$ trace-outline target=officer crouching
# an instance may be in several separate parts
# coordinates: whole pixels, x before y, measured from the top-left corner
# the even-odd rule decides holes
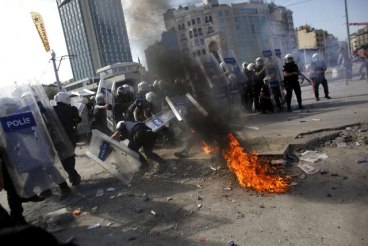
[[[166,161],[157,154],[153,152],[153,150],[156,141],[157,135],[152,129],[147,126],[142,122],[138,121],[120,121],[116,126],[116,131],[111,137],[117,141],[122,140],[129,139],[128,148],[129,148],[139,154],[139,158],[141,163],[141,167],[148,167],[148,163],[146,159],[139,151],[140,148],[143,148],[143,151],[147,158],[152,160],[156,162],[160,165],[158,168],[157,172],[162,172],[165,165]]]

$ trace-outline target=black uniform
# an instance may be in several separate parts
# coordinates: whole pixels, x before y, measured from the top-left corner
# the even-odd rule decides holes
[[[157,135],[148,127],[143,123],[139,121],[125,121],[118,130],[121,135],[121,140],[128,139],[129,141],[128,147],[134,151],[139,154],[139,158],[143,166],[144,165],[148,165],[147,161],[144,157],[138,150],[142,147],[145,154],[148,158],[161,164],[163,164],[166,162],[160,156],[153,152],[153,148],[154,148]]]
[[[260,111],[260,107],[259,102],[260,102],[259,97],[261,90],[261,89],[263,86],[263,79],[264,79],[266,75],[265,72],[264,65],[257,65],[255,68],[255,72],[253,82],[254,99],[253,99],[255,106],[256,111]]]
[[[114,118],[115,122],[118,122],[125,119],[127,118],[125,116],[129,107],[132,103],[134,99],[134,95],[132,92],[131,94],[127,93],[126,94],[118,95],[116,98],[116,102],[113,109]]]
[[[77,124],[81,122],[81,118],[76,107],[62,103],[58,102],[54,108],[58,117],[70,140],[74,147],[76,147],[77,139]],[[68,175],[69,179],[73,186],[79,185],[81,178],[77,171],[75,169],[75,155],[73,155],[61,161],[64,168]]]
[[[286,90],[287,94],[286,95],[286,101],[288,109],[289,110],[291,110],[291,102],[292,94],[293,90],[294,90],[297,100],[299,108],[302,108],[302,103],[301,90],[300,85],[298,79],[299,75],[293,75],[285,76],[284,74],[284,86]],[[283,67],[283,72],[290,73],[291,73],[295,72],[299,74],[299,70],[297,65],[294,61],[290,63],[286,63]]]

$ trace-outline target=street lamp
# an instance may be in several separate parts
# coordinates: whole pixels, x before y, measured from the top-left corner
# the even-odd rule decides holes
[[[56,55],[53,49],[51,52],[51,60],[53,63],[54,70],[56,79],[57,87],[58,85],[58,91],[64,91],[64,90],[61,84],[58,73],[61,63],[62,60],[71,57],[76,57],[76,55],[64,55],[60,58],[58,66],[56,66]]]

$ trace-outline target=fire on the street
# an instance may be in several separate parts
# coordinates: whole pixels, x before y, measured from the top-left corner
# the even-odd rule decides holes
[[[269,173],[272,171],[270,167],[266,165],[262,165],[260,161],[256,155],[248,155],[240,145],[238,141],[233,134],[229,133],[228,135],[229,143],[229,147],[221,152],[227,162],[227,165],[232,172],[234,172],[237,177],[239,184],[244,187],[258,191],[264,192],[279,193],[285,193],[288,189],[288,184],[286,179],[281,177],[273,176]]]
[[[207,154],[209,154],[214,153],[219,151],[217,150],[219,150],[217,145],[214,146],[216,147],[212,147],[208,145],[205,141],[201,141],[201,147],[204,153],[205,152]]]
[[[287,177],[283,178],[284,177],[274,176],[271,174],[274,170],[270,166],[266,165],[262,165],[260,161],[256,155],[250,155],[246,153],[244,149],[240,146],[239,142],[232,133],[228,133],[228,147],[222,150],[222,154],[226,161],[228,167],[236,176],[240,185],[248,189],[253,189],[257,191],[263,192],[278,193],[283,193],[287,191],[289,186],[288,187]],[[213,153],[219,151],[218,146],[212,147],[202,141],[201,146],[202,150],[207,154]]]

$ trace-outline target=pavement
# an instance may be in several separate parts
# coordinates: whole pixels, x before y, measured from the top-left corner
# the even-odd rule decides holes
[[[359,77],[354,77],[352,81],[347,86],[344,80],[334,80],[328,82],[331,99],[325,99],[322,86],[319,88],[321,101],[315,100],[311,86],[305,81],[302,88],[302,102],[305,110],[298,110],[295,95],[293,95],[292,102],[293,112],[286,112],[270,114],[257,114],[243,115],[239,125],[237,122],[233,127],[236,131],[237,135],[243,142],[246,148],[250,151],[254,151],[260,155],[283,155],[290,145],[299,144],[312,140],[307,138],[302,139],[297,136],[307,136],[313,133],[319,133],[347,127],[353,125],[363,123],[368,121],[368,80],[359,80]],[[319,134],[314,137],[320,137]]]

